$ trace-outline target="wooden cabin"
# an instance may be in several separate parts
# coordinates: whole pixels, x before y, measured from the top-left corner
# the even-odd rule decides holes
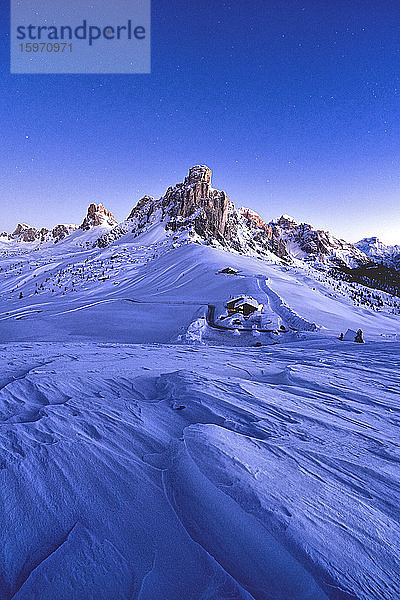
[[[237,275],[239,271],[231,267],[227,267],[225,268],[220,270],[219,273],[224,274],[228,274]]]
[[[261,309],[262,305],[260,305],[258,301],[253,298],[249,296],[241,296],[231,300],[227,302],[226,307],[228,311],[228,314],[233,314],[238,313],[248,316],[256,311]]]

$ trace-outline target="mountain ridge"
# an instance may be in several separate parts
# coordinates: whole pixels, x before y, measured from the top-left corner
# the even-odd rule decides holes
[[[372,237],[364,238],[354,245],[367,255],[371,261],[378,264],[382,264],[400,271],[400,245],[388,245],[381,242],[378,237],[374,236]]]
[[[137,202],[126,219],[118,223],[113,214],[101,204],[90,203],[85,217],[80,225],[59,224],[52,229],[32,227],[25,223],[19,223],[11,234],[4,232],[0,237],[1,242],[47,243],[57,243],[77,230],[88,231],[100,226],[99,235],[88,242],[94,246],[106,247],[127,234],[136,236],[161,223],[166,232],[186,236],[187,241],[216,245],[230,251],[292,261],[297,259],[322,265],[356,267],[373,262],[384,262],[400,254],[400,246],[386,247],[376,238],[366,238],[354,244],[334,236],[328,231],[317,229],[307,223],[297,223],[293,217],[283,214],[277,219],[266,222],[252,209],[245,207],[237,209],[224,191],[217,190],[212,187],[212,170],[205,165],[197,165],[190,168],[185,180],[167,188],[164,195],[157,199],[147,194]]]

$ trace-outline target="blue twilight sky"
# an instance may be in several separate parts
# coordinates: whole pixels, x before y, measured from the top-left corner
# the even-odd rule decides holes
[[[207,164],[214,171],[213,186],[225,190],[236,205],[251,206],[267,220],[286,213],[352,241],[376,234],[385,242],[400,243],[400,12],[399,0],[303,0],[201,0],[152,0],[152,75],[9,75],[9,17],[7,0],[0,0],[1,57],[0,98],[0,230],[11,230],[19,220],[38,226],[49,226],[62,222],[81,222],[88,202],[103,202],[121,221],[143,194],[162,195],[168,186],[182,180],[191,164]]]

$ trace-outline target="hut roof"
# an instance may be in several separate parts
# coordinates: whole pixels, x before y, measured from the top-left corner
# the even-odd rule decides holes
[[[244,298],[239,299],[239,300],[236,304],[235,302],[235,306],[239,306],[248,305],[258,309],[259,305],[259,302],[255,299],[249,296],[245,296]]]
[[[245,305],[248,305],[253,307],[257,310],[259,306],[259,302],[255,299],[249,296],[244,295],[236,298],[232,299],[227,302],[227,306],[232,306],[237,307]]]

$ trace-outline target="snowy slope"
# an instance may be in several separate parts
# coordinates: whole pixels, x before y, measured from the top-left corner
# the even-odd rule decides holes
[[[338,335],[349,328],[363,330],[368,339],[376,339],[382,335],[393,336],[400,333],[398,314],[391,314],[393,300],[389,295],[378,312],[354,304],[350,296],[333,288],[328,277],[305,265],[283,266],[279,261],[261,260],[194,243],[188,243],[184,233],[179,237],[156,225],[144,234],[133,238],[126,235],[106,248],[92,247],[92,240],[98,236],[97,227],[86,232],[78,230],[54,246],[43,246],[36,251],[0,258],[0,340],[51,340],[82,339],[110,340],[135,343],[176,341],[199,315],[205,315],[208,305],[215,305],[218,313],[222,313],[228,298],[244,293],[257,299],[269,311],[285,321],[287,326],[299,331],[319,329],[319,335]],[[217,272],[227,266],[232,266],[239,270],[239,276],[225,275]],[[229,343],[225,336],[209,332],[214,343]],[[301,326],[298,317],[316,327]],[[248,346],[253,340],[243,340]]]

